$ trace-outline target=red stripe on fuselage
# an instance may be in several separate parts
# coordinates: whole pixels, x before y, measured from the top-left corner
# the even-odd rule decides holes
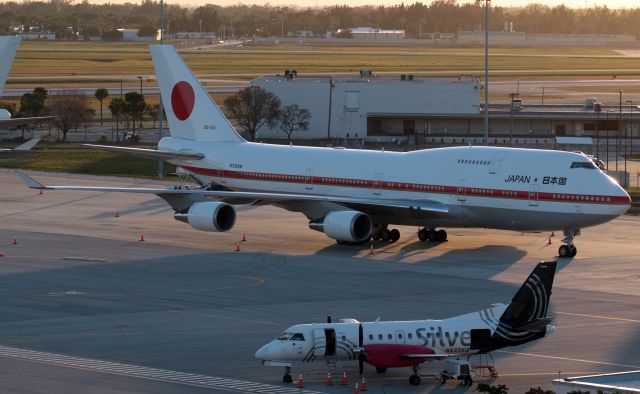
[[[331,186],[348,187],[424,193],[463,195],[469,197],[480,197],[522,200],[533,200],[551,202],[561,202],[618,205],[630,205],[630,197],[620,196],[590,195],[562,193],[556,193],[483,188],[422,184],[413,183],[329,177],[298,175],[266,173],[212,169],[186,166],[181,167],[196,174],[215,177],[270,182],[275,182],[312,185],[317,186]]]

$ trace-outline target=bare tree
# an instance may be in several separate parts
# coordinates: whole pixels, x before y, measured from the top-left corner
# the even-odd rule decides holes
[[[49,114],[56,117],[52,119],[52,123],[63,132],[63,141],[66,141],[66,137],[69,130],[76,128],[87,122],[91,122],[95,116],[95,111],[90,107],[88,97],[85,95],[74,92],[64,92],[59,95],[51,96],[51,100],[49,108]]]
[[[272,93],[258,86],[250,86],[240,91],[237,95],[227,97],[224,101],[224,105],[231,115],[249,136],[251,141],[254,141],[257,130],[266,125],[273,128],[277,124],[280,110],[280,100]]]
[[[294,104],[294,105],[285,106],[280,113],[280,128],[287,136],[289,143],[291,140],[291,135],[298,130],[308,130],[311,116],[309,111]]]

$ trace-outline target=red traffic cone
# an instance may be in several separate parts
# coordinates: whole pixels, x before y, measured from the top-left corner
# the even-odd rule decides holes
[[[371,242],[370,245],[369,255],[371,255],[375,254],[375,251],[373,246],[373,242]]]
[[[551,245],[552,244],[551,237],[548,237],[548,241],[547,245]]]
[[[4,255],[0,250],[0,257],[4,257]]]
[[[331,372],[328,372],[326,384],[326,386],[333,386],[333,382]]]
[[[240,248],[240,244],[238,244],[240,243],[236,244],[235,252],[239,252],[241,251]]]
[[[246,236],[246,232],[243,232],[242,242],[246,242],[247,240]]]
[[[343,371],[342,379],[341,381],[341,385],[347,385],[348,383],[346,371]]]
[[[354,394],[359,394],[360,391],[359,388],[357,381],[355,384]]]
[[[554,231],[552,231],[550,236],[552,237],[556,236],[555,235]]]
[[[299,376],[299,378],[297,382],[297,387],[300,388],[304,388],[304,381],[301,373]]]
[[[12,241],[12,245],[13,243],[14,245],[17,244],[17,240],[16,236],[14,236]]]
[[[362,376],[360,388],[360,391],[367,391],[365,378],[366,377]]]
[[[119,218],[120,216],[119,212],[117,211],[116,210],[115,217],[115,218]]]
[[[139,241],[141,242],[145,241],[144,234],[141,234]]]

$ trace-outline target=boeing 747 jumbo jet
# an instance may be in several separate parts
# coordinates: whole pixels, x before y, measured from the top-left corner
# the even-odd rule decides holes
[[[172,136],[162,138],[156,150],[101,146],[90,147],[169,161],[177,165],[197,179],[203,187],[187,190],[102,188],[70,186],[44,186],[22,174],[23,178],[31,188],[155,193],[169,203],[175,211],[174,217],[199,230],[217,232],[230,230],[236,222],[235,204],[271,204],[306,215],[310,228],[321,231],[339,243],[361,243],[370,240],[398,241],[400,233],[389,225],[420,226],[419,240],[446,241],[447,233],[441,227],[476,227],[522,231],[564,230],[564,243],[559,250],[559,256],[574,256],[577,252],[572,240],[581,228],[605,223],[624,213],[630,207],[630,197],[613,179],[603,172],[584,154],[558,151],[517,149],[496,147],[456,147],[404,152],[393,152],[332,148],[287,146],[247,142],[234,129],[172,46],[153,45],[151,52]]]
[[[508,305],[500,304],[475,312],[442,320],[390,321],[359,322],[354,319],[344,319],[337,323],[301,324],[287,328],[282,335],[263,346],[255,353],[255,357],[268,366],[283,366],[287,369],[282,381],[291,382],[290,370],[293,362],[330,362],[358,360],[361,376],[365,362],[375,367],[378,372],[383,373],[389,368],[410,367],[414,370],[409,383],[416,385],[420,383],[419,366],[426,361],[451,359],[489,352],[506,347],[519,345],[536,340],[555,330],[548,315],[549,301],[557,262],[543,262],[538,264]],[[458,375],[467,385],[471,384],[471,375],[466,373]],[[440,376],[443,384],[451,375],[444,373]],[[460,359],[452,361],[460,365]]]

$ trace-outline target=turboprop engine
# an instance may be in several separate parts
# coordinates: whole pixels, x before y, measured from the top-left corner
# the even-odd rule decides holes
[[[338,241],[355,242],[363,242],[370,238],[372,230],[372,222],[370,217],[364,213],[356,211],[336,211],[328,213],[321,222],[310,222],[309,227],[314,230],[323,232],[329,237]]]
[[[211,202],[202,202],[194,203],[189,209],[187,213],[176,213],[174,216],[175,219],[189,224],[194,228],[202,231],[219,232],[225,232],[233,228],[235,223],[236,215],[235,209],[229,204],[221,202],[209,201]]]

